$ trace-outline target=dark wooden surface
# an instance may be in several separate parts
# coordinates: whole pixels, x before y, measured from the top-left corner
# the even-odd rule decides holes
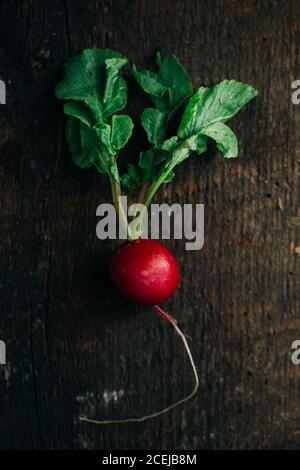
[[[299,256],[294,250],[300,243],[299,218],[300,108],[291,104],[291,82],[300,77],[300,1],[269,1],[201,0],[0,1],[0,77],[7,82],[7,104],[0,107],[0,274],[0,339],[7,341],[7,367],[0,366],[0,449],[141,449],[300,448],[300,368],[291,364],[291,342],[300,336]],[[226,162],[214,151],[185,162],[177,172],[176,180],[158,194],[157,201],[205,203],[205,246],[201,252],[185,252],[183,241],[167,242],[179,260],[182,276],[179,291],[166,306],[193,339],[191,346],[199,371],[202,386],[195,400],[163,417],[141,424],[96,427],[79,421],[81,415],[110,418],[148,413],[183,395],[192,387],[190,369],[177,339],[165,323],[148,308],[137,308],[124,302],[113,290],[107,274],[107,261],[116,242],[100,242],[95,235],[97,204],[108,201],[109,188],[105,178],[92,171],[83,172],[71,162],[64,139],[64,119],[60,105],[53,96],[54,85],[62,76],[62,63],[71,55],[89,47],[108,47],[119,50],[138,65],[149,65],[157,48],[165,55],[175,53],[191,73],[195,85],[210,85],[228,77],[249,82],[261,93],[232,123],[240,142],[240,159]],[[131,90],[129,112],[136,118],[144,102],[134,86]],[[131,143],[129,158],[137,157],[137,149]]]

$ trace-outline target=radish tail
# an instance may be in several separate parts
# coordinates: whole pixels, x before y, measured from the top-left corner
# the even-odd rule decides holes
[[[193,390],[185,397],[177,401],[165,408],[161,410],[148,415],[143,416],[138,418],[133,418],[114,420],[100,420],[102,421],[87,418],[85,417],[79,417],[80,421],[83,421],[95,424],[123,424],[137,422],[141,422],[160,416],[181,405],[188,401],[197,393],[199,386],[199,379],[195,364],[188,344],[185,336],[182,331],[178,327],[175,319],[174,319],[157,305],[152,308],[156,311],[171,324],[175,331],[180,337],[188,356],[193,372],[195,380],[195,384]]]

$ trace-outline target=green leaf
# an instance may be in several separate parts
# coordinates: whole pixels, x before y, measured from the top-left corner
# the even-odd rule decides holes
[[[160,169],[161,164],[170,158],[171,153],[164,151],[159,148],[150,148],[149,150],[140,153],[139,163],[139,167],[143,169],[144,175],[144,181],[150,181],[154,180]]]
[[[140,70],[139,72],[134,64],[132,67],[132,73],[134,77],[144,91],[152,97],[162,97],[168,89],[160,83],[159,79],[158,74],[147,70]]]
[[[106,84],[103,99],[103,114],[105,119],[110,116],[116,112],[121,110],[125,107],[127,100],[127,86],[125,80],[119,75],[119,71],[127,62],[127,60],[122,58],[115,58],[111,59],[107,59],[105,62],[107,74],[106,79]]]
[[[172,114],[192,93],[192,85],[186,71],[175,56],[172,56],[162,60],[159,53],[157,56],[158,74],[145,70],[138,71],[134,65],[132,68],[132,72],[136,80],[147,94],[149,94],[156,107],[162,112],[166,114]]]
[[[207,148],[207,142],[208,140],[207,135],[203,135],[205,134],[204,132],[201,134],[197,134],[192,136],[188,138],[184,141],[186,146],[191,150],[196,152],[199,154],[205,152]]]
[[[187,138],[186,140],[178,142],[174,142],[169,151],[162,151],[156,155],[155,161],[157,165],[163,163],[159,173],[160,174],[166,170],[169,171],[170,167],[172,169],[177,165],[190,156],[196,148],[195,144],[191,148],[191,144]],[[207,141],[207,136],[204,136],[206,139]],[[168,139],[170,140],[174,138]]]
[[[86,49],[66,62],[64,69],[64,79],[57,85],[55,93],[58,98],[68,100],[81,101],[85,103],[92,112],[96,122],[103,121],[102,99],[105,92],[107,65],[106,63],[107,59],[121,58],[121,54],[117,52],[107,49]]]
[[[211,88],[200,87],[190,100],[186,108],[179,127],[178,132],[179,137],[183,138],[200,133],[204,129],[216,122],[226,122],[232,117],[248,102],[257,95],[257,91],[250,86],[233,80],[224,80],[219,84]]]
[[[145,170],[150,171],[152,167],[153,160],[154,154],[155,153],[154,149],[150,149],[144,152],[140,152],[139,161],[139,167]]]
[[[107,124],[103,124],[98,126],[93,127],[99,139],[106,148],[108,153],[113,156],[126,144],[132,133],[133,123],[130,117],[126,115],[114,115],[112,118],[111,125]]]
[[[137,165],[132,164],[128,164],[127,169],[127,173],[123,174],[121,178],[121,182],[123,187],[125,187],[129,189],[140,189],[143,185],[144,183],[143,174],[142,172]]]
[[[216,142],[218,150],[222,153],[225,158],[234,158],[238,156],[238,144],[237,137],[229,127],[221,122],[213,124],[207,128],[203,132],[204,134],[212,139]]]
[[[177,165],[184,161],[186,159],[191,155],[192,151],[188,146],[180,146],[173,152],[171,161],[172,167],[173,168]]]
[[[126,115],[118,115],[112,117],[111,141],[113,147],[118,150],[124,147],[131,136],[133,127],[133,123],[131,118]]]
[[[117,153],[116,152],[111,143],[111,131],[112,133],[111,126],[108,124],[103,124],[99,126],[94,126],[94,128],[96,132],[98,137],[107,150],[110,155],[114,155]]]
[[[174,136],[164,141],[161,146],[161,149],[168,152],[172,152],[175,149],[178,138],[177,136]]]
[[[158,77],[160,81],[169,91],[170,109],[174,108],[180,104],[192,94],[193,90],[192,84],[188,75],[185,69],[179,61],[176,56],[173,55],[163,60],[162,60],[160,55],[158,52],[157,57],[157,62],[159,69]]]
[[[139,189],[146,183],[152,183],[146,186],[145,202],[148,206],[153,196],[161,184],[171,181],[174,176],[174,168],[195,152],[199,154],[206,150],[208,139],[213,139],[221,153],[227,158],[237,157],[238,143],[235,135],[225,123],[258,93],[251,86],[231,80],[226,80],[211,88],[201,87],[192,97],[187,105],[180,123],[177,136],[170,137],[167,132],[170,120],[192,93],[192,85],[186,72],[176,57],[172,56],[162,60],[159,53],[157,59],[157,73],[145,70],[138,71],[134,65],[131,71],[139,84],[150,97],[154,105],[143,112],[141,120],[152,147],[148,150],[140,153],[139,161],[136,165],[129,164],[127,171],[121,178],[122,185],[129,189]],[[120,76],[120,71],[127,61],[117,52],[106,49],[86,50],[66,62],[64,80],[57,85],[56,92],[57,98],[68,100],[63,109],[69,117],[66,129],[67,141],[75,163],[84,169],[93,166],[100,172],[110,174],[110,179],[120,183],[117,161],[117,153],[126,144],[132,133],[133,125],[130,116],[114,114],[126,107],[127,89],[125,80]]]
[[[162,181],[165,182],[171,181],[171,173],[175,166],[179,165],[181,163],[186,159],[193,153],[193,149],[190,146],[190,144],[187,139],[186,141],[178,142],[171,153],[167,153],[167,157],[164,162],[158,174],[158,178],[162,178]],[[172,172],[172,180],[174,176]]]
[[[66,131],[66,136],[70,152],[75,163],[82,168],[85,169],[89,168],[94,165],[101,173],[108,173],[108,160],[103,147],[99,141],[96,132],[81,121],[73,117],[70,117],[67,122]]]
[[[127,173],[122,176],[122,184],[127,187],[131,189],[137,189],[141,188],[144,184],[148,182],[152,183],[159,175],[161,166],[171,155],[169,152],[163,151],[161,149],[153,147],[148,150],[144,152],[140,152],[140,155],[138,164],[129,164],[127,169]]]
[[[139,178],[139,182],[141,186],[147,182],[152,182],[155,176],[155,165],[156,167],[155,157],[156,151],[152,148],[150,148],[150,149],[144,152],[140,152],[140,154],[137,173]]]
[[[147,134],[148,139],[150,143],[155,144],[161,143],[164,137],[165,132],[164,125],[165,120],[165,116],[162,112],[157,109],[153,108],[146,108],[143,112],[141,117],[141,121],[144,128]]]
[[[85,104],[80,102],[71,101],[64,104],[64,113],[67,115],[75,117],[80,120],[85,124],[91,127],[94,123],[94,119],[93,114],[90,110]]]

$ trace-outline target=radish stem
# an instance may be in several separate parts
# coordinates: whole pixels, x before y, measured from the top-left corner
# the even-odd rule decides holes
[[[119,183],[117,183],[115,179],[111,176],[109,177],[110,181],[112,196],[113,202],[116,209],[117,214],[120,218],[120,222],[123,226],[126,236],[130,238],[129,228],[127,219],[127,215],[125,214],[124,209],[121,202],[121,188]]]
[[[176,320],[159,307],[158,305],[154,305],[153,307],[155,311],[156,311],[171,324],[175,331],[180,337],[183,343],[185,349],[187,353],[193,372],[195,380],[195,384],[193,390],[185,397],[179,400],[165,408],[161,410],[148,415],[143,416],[138,418],[133,418],[114,420],[102,420],[104,421],[95,420],[84,417],[80,417],[80,421],[83,421],[95,424],[123,424],[137,422],[142,422],[162,415],[182,404],[188,401],[197,393],[199,386],[199,379],[195,364],[188,344],[185,336],[182,332],[177,325]]]

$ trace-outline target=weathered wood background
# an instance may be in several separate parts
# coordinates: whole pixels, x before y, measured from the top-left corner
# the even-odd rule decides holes
[[[0,366],[0,445],[1,449],[161,449],[300,448],[300,367],[291,365],[291,342],[300,337],[299,255],[295,251],[300,242],[299,220],[300,108],[291,103],[291,82],[300,77],[300,1],[174,0],[0,1],[0,78],[7,83],[7,104],[0,107],[0,228],[1,232],[0,337],[7,345],[7,366]],[[253,84],[261,94],[231,123],[240,140],[240,159],[226,162],[213,149],[204,156],[186,161],[178,170],[175,182],[158,193],[157,201],[205,203],[205,246],[200,252],[186,252],[182,241],[167,243],[179,260],[182,276],[180,288],[167,307],[193,340],[191,344],[201,379],[201,389],[195,400],[163,417],[141,424],[99,427],[79,422],[80,415],[104,418],[133,416],[157,409],[187,393],[193,384],[190,369],[180,344],[167,325],[148,308],[137,308],[124,302],[110,284],[106,265],[115,243],[98,241],[95,234],[97,204],[108,201],[109,188],[106,179],[94,171],[81,171],[72,162],[65,145],[62,106],[53,96],[54,86],[62,76],[62,65],[67,58],[87,47],[109,47],[120,51],[139,65],[149,65],[158,49],[165,55],[175,53],[191,73],[195,85],[210,85],[229,77]],[[146,101],[131,83],[129,112],[136,118]],[[132,144],[124,158],[135,158],[139,150]],[[134,137],[141,143],[140,129]]]

